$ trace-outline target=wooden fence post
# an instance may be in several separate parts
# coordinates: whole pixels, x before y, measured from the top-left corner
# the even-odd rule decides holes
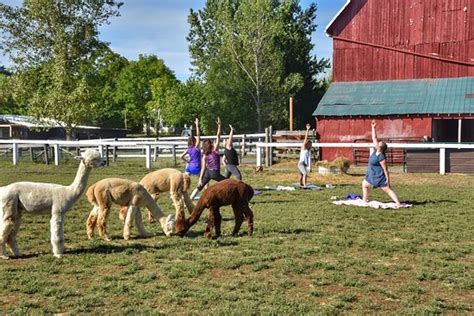
[[[113,149],[113,162],[115,163],[117,160],[117,146],[114,146]]]
[[[29,150],[31,161],[34,161],[34,156],[33,147],[30,147]]]
[[[53,145],[54,151],[54,162],[57,167],[60,163],[60,148],[59,144],[55,144]]]
[[[14,142],[12,145],[12,153],[13,165],[17,165],[19,161],[19,157],[18,152],[19,148],[17,143]]]
[[[440,154],[439,161],[440,165],[439,166],[439,173],[442,175],[444,175],[446,170],[446,149],[444,148],[440,148]]]
[[[158,146],[154,146],[154,151],[153,160],[155,163],[158,159],[159,152],[159,148]]]
[[[147,169],[151,169],[152,168],[151,153],[151,145],[146,145],[145,147],[146,163],[146,167]]]
[[[256,146],[256,163],[257,167],[261,167],[262,165],[262,147],[258,146],[258,143]]]
[[[109,164],[109,145],[105,145],[105,157],[106,165],[108,168]]]
[[[264,147],[264,153],[265,166],[268,167],[269,165],[269,158],[268,160],[269,153],[269,149],[268,147]],[[265,143],[268,143],[269,141],[269,136],[268,138],[269,130],[268,128],[265,128]]]
[[[44,146],[44,159],[46,164],[48,165],[49,163],[49,147],[46,143]]]
[[[172,152],[174,165],[176,168],[177,163],[176,150],[176,145],[172,145]]]
[[[268,160],[269,166],[272,166],[273,162],[273,147],[269,147],[268,154]],[[268,139],[269,137],[269,143],[272,143],[273,139],[272,134],[273,136],[273,129],[271,125],[269,127],[269,134]]]

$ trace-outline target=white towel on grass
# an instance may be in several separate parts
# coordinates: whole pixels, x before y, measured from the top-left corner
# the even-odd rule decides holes
[[[397,206],[395,202],[385,203],[377,201],[373,201],[365,202],[361,199],[357,199],[355,200],[341,200],[333,201],[333,204],[340,205],[349,205],[363,207],[370,207],[380,209],[378,208],[385,209],[394,209],[411,207],[413,205],[411,204],[403,203],[402,202],[400,207]]]

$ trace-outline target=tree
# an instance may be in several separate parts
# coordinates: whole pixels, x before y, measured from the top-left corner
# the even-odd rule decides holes
[[[257,130],[261,130],[263,124],[274,124],[282,126],[287,116],[287,101],[290,94],[305,100],[310,99],[316,88],[316,75],[328,65],[327,59],[318,61],[312,54],[311,33],[315,30],[316,4],[311,4],[307,10],[302,10],[297,0],[256,0],[208,0],[203,10],[191,11],[188,20],[190,24],[190,31],[188,37],[193,69],[197,76],[204,80],[211,104],[227,110],[238,108],[240,113],[248,114],[247,120],[255,118]]]
[[[126,119],[126,127],[136,131],[140,131],[144,122],[149,128],[152,110],[159,105],[157,100],[153,102],[153,97],[152,86],[154,81],[156,85],[167,80],[171,82],[177,82],[174,73],[166,66],[162,60],[153,55],[146,56],[140,55],[138,61],[131,61],[121,72],[117,81],[117,86],[116,101],[124,104],[123,115]],[[159,99],[161,95],[155,96]],[[147,127],[147,134],[149,134],[149,130]]]
[[[22,93],[29,95],[28,102],[29,113],[39,118],[47,117],[53,119],[64,126],[69,138],[72,134],[72,128],[86,119],[92,110],[93,98],[91,91],[86,79],[80,70],[82,65],[88,61],[96,50],[103,48],[105,44],[98,40],[98,27],[108,22],[110,17],[118,16],[118,10],[122,4],[113,0],[25,0],[22,7],[14,8],[4,4],[0,4],[0,27],[2,31],[2,38],[1,49],[8,54],[15,65],[17,71],[22,73],[16,81],[16,93],[21,97]]]

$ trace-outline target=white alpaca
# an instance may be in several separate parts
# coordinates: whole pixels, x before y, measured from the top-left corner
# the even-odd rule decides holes
[[[4,259],[8,259],[5,248],[5,242],[16,257],[22,256],[16,242],[16,236],[20,227],[23,212],[34,214],[45,214],[50,212],[51,218],[50,223],[51,243],[53,255],[58,258],[63,254],[64,246],[64,217],[66,212],[74,205],[85,189],[91,169],[97,167],[105,165],[105,161],[100,156],[99,152],[95,150],[89,149],[82,154],[82,156],[76,157],[80,162],[76,176],[72,184],[68,186],[49,183],[19,182],[0,188],[0,256]]]

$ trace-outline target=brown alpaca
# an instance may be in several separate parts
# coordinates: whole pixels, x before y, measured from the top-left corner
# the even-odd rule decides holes
[[[156,201],[158,198],[160,193],[166,192],[170,192],[176,212],[176,219],[180,218],[184,218],[184,205],[190,214],[193,211],[194,205],[190,198],[188,192],[191,182],[189,174],[183,173],[176,169],[170,168],[166,168],[151,172],[144,176],[140,182],[140,183]],[[121,215],[121,219],[125,218],[126,208],[122,208],[120,211]],[[153,215],[148,211],[148,218],[149,222],[153,222]]]
[[[209,208],[207,228],[204,235],[209,238],[211,237],[211,231],[214,226],[217,237],[221,235],[221,221],[220,206],[231,205],[235,216],[235,224],[232,235],[236,235],[239,231],[245,217],[248,223],[248,233],[250,236],[253,232],[253,213],[249,207],[249,202],[253,196],[254,192],[251,186],[241,181],[233,179],[226,179],[211,186],[203,193],[193,211],[188,219],[176,219],[176,234],[182,236],[197,222],[205,208]]]
[[[166,219],[163,212],[143,186],[138,183],[129,180],[118,178],[107,178],[97,182],[90,186],[86,194],[89,202],[95,206],[87,219],[86,225],[88,238],[92,240],[94,233],[94,228],[97,226],[100,237],[105,240],[109,241],[111,239],[107,236],[106,227],[106,222],[112,203],[118,204],[125,209],[124,222],[125,222],[123,236],[126,241],[130,238],[130,231],[134,219],[140,235],[142,237],[146,236],[146,232],[143,225],[139,208],[146,207],[155,217],[159,219],[161,226],[166,235],[171,234],[166,227]]]

